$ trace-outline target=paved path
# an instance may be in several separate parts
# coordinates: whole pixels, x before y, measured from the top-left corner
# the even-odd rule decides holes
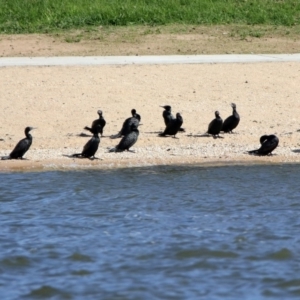
[[[219,63],[246,63],[269,62],[300,62],[300,53],[298,54],[269,54],[237,55],[189,55],[153,56],[111,56],[63,57],[4,57],[0,58],[0,67],[17,66],[53,66],[92,65],[118,65],[141,64],[196,64]]]

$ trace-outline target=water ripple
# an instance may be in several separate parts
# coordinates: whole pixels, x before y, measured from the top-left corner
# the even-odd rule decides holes
[[[156,167],[102,171],[47,172],[43,173],[12,173],[0,174],[1,186],[0,202],[1,206],[0,263],[0,289],[3,299],[41,298],[58,299],[218,299],[298,299],[300,294],[300,275],[299,243],[300,191],[297,181],[300,165],[276,165],[272,166],[188,167]]]

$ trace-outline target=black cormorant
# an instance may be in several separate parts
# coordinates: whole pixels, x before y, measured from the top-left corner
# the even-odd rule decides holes
[[[131,111],[132,117],[134,117],[140,121],[141,121],[141,116],[137,113],[135,109],[132,109]]]
[[[165,129],[163,133],[159,134],[160,136],[173,135],[174,139],[175,137],[175,136],[178,132],[183,123],[183,119],[180,113],[177,113],[176,115],[176,119],[174,119],[170,120]]]
[[[159,106],[165,109],[163,112],[162,116],[163,116],[166,127],[170,121],[175,119],[173,115],[172,114],[171,110],[171,106],[167,105],[163,106]],[[179,131],[184,131],[182,132],[186,131],[182,128],[180,128]]]
[[[231,105],[233,109],[232,115],[225,119],[224,124],[223,122],[222,130],[220,131],[224,131],[226,133],[232,133],[232,130],[236,128],[238,125],[240,121],[240,117],[236,110],[236,106],[233,102]]]
[[[174,118],[171,112],[171,106],[167,105],[163,106],[159,106],[163,108],[164,108],[163,114],[162,115],[164,119],[165,125],[167,126],[169,122],[173,119],[174,119]]]
[[[126,119],[123,124],[122,128],[119,133],[110,137],[112,139],[119,138],[128,134],[131,132],[131,125],[134,124],[138,127],[141,120],[141,116],[138,114],[137,114],[135,109],[131,109],[132,117]]]
[[[103,135],[103,130],[106,124],[106,122],[103,116],[103,112],[100,110],[97,111],[97,112],[99,116],[99,118],[93,121],[91,127],[91,128],[87,126],[83,128],[86,130],[91,131],[89,132],[93,133],[93,130],[97,127],[95,126],[100,125],[101,127],[99,133],[100,133],[102,137]]]
[[[99,132],[101,130],[101,126],[99,125],[97,125],[93,130],[92,128],[93,137],[85,144],[81,153],[73,154],[72,157],[84,158],[95,159],[95,154],[98,149],[99,143],[100,143]]]
[[[278,146],[279,142],[279,140],[277,136],[272,134],[273,135],[264,135],[260,137],[260,142],[261,146],[260,148],[256,150],[248,151],[249,154],[252,154],[262,156],[271,154],[274,149]]]
[[[2,157],[2,160],[15,159],[23,159],[24,154],[28,151],[32,143],[32,136],[29,132],[35,128],[31,127],[27,127],[26,126],[25,131],[26,138],[23,139],[19,141],[9,156]]]
[[[216,111],[215,114],[215,119],[212,120],[209,124],[207,133],[213,135],[215,137],[219,137],[219,134],[222,128],[223,121],[218,111]]]
[[[133,123],[130,127],[130,132],[125,135],[124,136],[121,140],[119,144],[115,147],[109,150],[109,152],[119,152],[126,151],[124,150],[130,151],[129,149],[136,143],[139,135],[138,125],[137,125]]]

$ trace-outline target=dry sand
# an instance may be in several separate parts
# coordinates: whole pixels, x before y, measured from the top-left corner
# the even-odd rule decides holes
[[[229,164],[277,163],[300,162],[300,139],[298,111],[300,100],[300,63],[246,63],[241,64],[175,65],[143,65],[79,67],[9,67],[0,69],[1,98],[0,113],[1,122],[0,127],[0,156],[8,155],[17,142],[24,137],[24,127],[31,126],[39,128],[33,131],[33,144],[25,156],[28,160],[20,161],[0,161],[0,170],[38,170],[96,168],[100,169],[122,167],[179,164]],[[114,146],[120,140],[111,140],[108,136],[119,131],[125,118],[129,117],[132,108],[136,109],[142,118],[139,141],[132,148],[137,153],[108,153],[108,149]],[[92,121],[97,118],[97,109],[103,110],[103,114],[107,122],[97,155],[102,160],[73,159],[62,156],[79,152],[90,137],[80,137],[84,126],[90,126]],[[223,139],[194,136],[206,132],[208,124],[214,117],[215,110],[219,110],[223,120],[231,114],[232,110],[230,106],[232,102],[236,103],[241,121],[234,134],[225,134]],[[178,139],[158,137],[158,133],[164,129],[161,105],[172,105],[173,113],[180,112],[184,120],[183,126],[187,132],[178,134]],[[259,147],[259,137],[264,134],[276,134],[280,139],[279,145],[273,156],[265,157],[251,156],[244,152]]]

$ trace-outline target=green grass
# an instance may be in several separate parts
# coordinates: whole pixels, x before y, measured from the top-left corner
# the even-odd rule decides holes
[[[217,24],[276,25],[291,26],[300,24],[300,0],[0,0],[0,33],[45,33],[60,30],[82,28],[90,26],[99,26],[116,25],[120,26],[135,25],[159,25],[176,24],[213,25]]]

